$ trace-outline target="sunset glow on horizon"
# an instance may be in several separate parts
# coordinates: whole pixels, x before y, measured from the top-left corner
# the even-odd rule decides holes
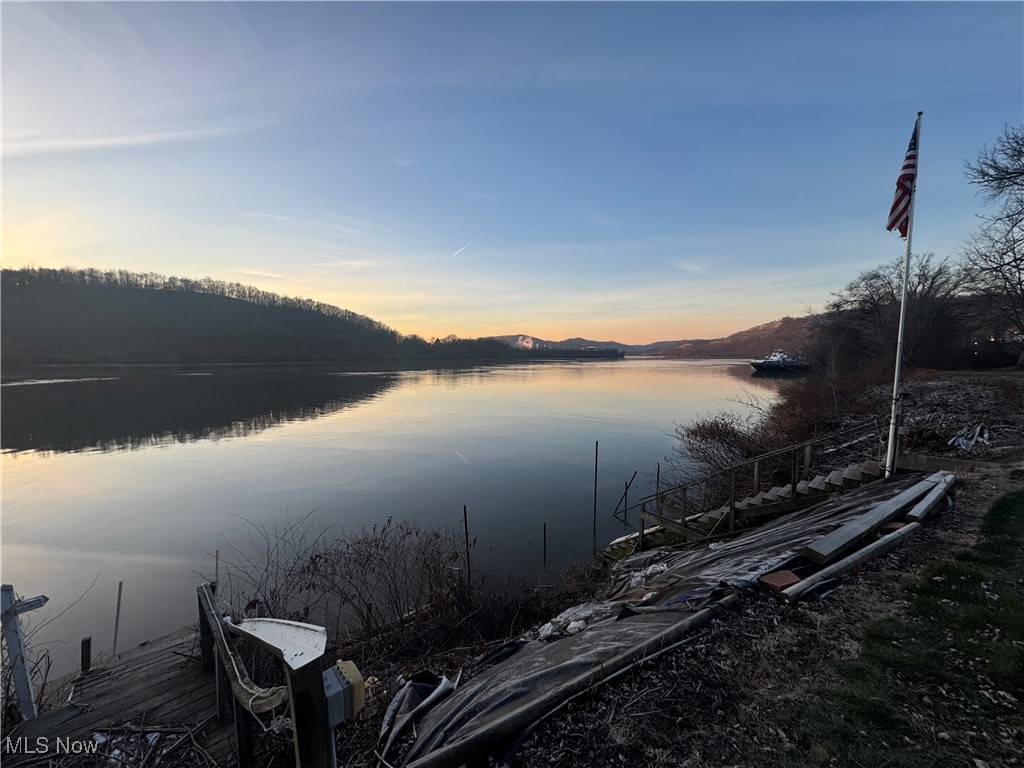
[[[819,309],[862,271],[901,256],[904,243],[883,228],[916,111],[924,111],[914,250],[952,256],[973,231],[984,206],[963,174],[963,164],[1024,116],[1024,6],[1018,3],[344,3],[3,3],[3,265],[127,270],[235,282],[333,304],[425,338],[525,334],[555,340],[576,336],[625,343],[720,337],[762,323]]]

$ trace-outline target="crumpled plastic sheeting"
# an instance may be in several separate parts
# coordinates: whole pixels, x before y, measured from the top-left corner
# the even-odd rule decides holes
[[[382,757],[386,756],[395,741],[407,727],[421,717],[443,699],[453,692],[455,688],[446,676],[440,676],[424,671],[414,675],[395,696],[388,708],[383,719],[381,731],[378,741],[383,740],[387,734],[387,740],[381,752]]]
[[[583,632],[552,643],[532,641],[514,656],[482,673],[462,686],[456,695],[443,702],[425,717],[418,727],[419,737],[404,760],[406,764],[520,707],[523,702],[580,674],[599,667],[601,663],[672,625],[680,619],[680,613],[672,610],[662,610],[655,613],[636,615],[615,623],[606,621]]]
[[[718,597],[721,584],[747,585],[800,552],[805,545],[921,480],[920,474],[879,481],[808,509],[792,513],[725,543],[697,550],[677,552],[662,550],[643,553],[619,561],[612,602],[601,604],[587,603],[560,615],[577,620],[583,614],[589,615],[587,630],[550,642],[535,640],[519,644],[516,652],[461,686],[457,693],[438,705],[422,719],[417,739],[403,762],[403,766],[428,756],[431,752],[487,728],[487,724],[511,713],[542,691],[549,691],[592,669],[596,680],[601,679],[600,667],[605,662],[683,620]],[[633,577],[643,574],[639,589]]]

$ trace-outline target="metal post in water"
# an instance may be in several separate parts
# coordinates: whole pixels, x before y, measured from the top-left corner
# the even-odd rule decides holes
[[[112,650],[112,658],[116,656],[117,643],[119,630],[119,625],[122,599],[123,581],[119,581],[115,617],[115,621]]]
[[[547,568],[546,567],[546,563],[547,539],[547,524],[545,521],[543,524],[543,567]]]
[[[593,518],[593,536],[592,543],[593,555],[596,556],[597,546],[597,506],[598,484],[598,456],[599,442],[595,440],[595,457],[594,480]]]
[[[470,548],[468,522],[468,513],[467,506],[464,505],[464,528],[466,559],[466,564],[467,582],[466,580],[467,591],[471,591],[471,571]]]
[[[80,659],[81,673],[83,676],[90,671],[92,654],[91,649],[91,645],[92,639],[90,635],[81,639]]]

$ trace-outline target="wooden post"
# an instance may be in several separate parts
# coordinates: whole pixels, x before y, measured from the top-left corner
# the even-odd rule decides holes
[[[681,501],[680,518],[685,522],[688,497],[688,488],[683,486],[681,493]]]
[[[760,464],[759,460],[755,460],[753,467],[753,495],[759,494],[760,480]]]
[[[624,524],[628,524],[628,493],[630,482],[626,481],[624,484],[623,505]],[[635,472],[634,475],[635,478]]]
[[[17,696],[20,714],[26,720],[36,717],[38,713],[28,664],[23,635],[18,614],[44,606],[49,599],[44,595],[24,600],[16,600],[12,584],[3,584],[0,588],[0,624],[7,649]]]
[[[803,479],[809,479],[812,477],[810,470],[812,451],[812,447],[809,443],[805,448],[804,456]]]
[[[214,655],[214,638],[212,628],[205,609],[202,587],[198,591],[199,639],[201,670],[205,675],[214,671],[215,666]]]
[[[250,768],[253,764],[253,737],[247,710],[237,698],[232,695],[232,707],[238,768]]]
[[[322,674],[318,661],[314,660],[297,670],[285,669],[289,694],[289,704],[293,730],[296,768],[335,768],[335,753],[333,735],[328,723],[327,703],[325,698]]]
[[[80,659],[81,675],[87,674],[91,668],[91,656],[92,658],[91,646],[92,636],[88,636],[81,639]]]
[[[115,616],[115,621],[113,637],[112,654],[111,653],[112,659],[116,657],[117,653],[117,645],[122,598],[123,582],[119,580]]]
[[[233,695],[225,666],[225,660],[220,652],[215,652],[214,656],[215,662],[215,675],[216,717],[218,723],[225,723],[229,713],[233,711],[232,704]]]

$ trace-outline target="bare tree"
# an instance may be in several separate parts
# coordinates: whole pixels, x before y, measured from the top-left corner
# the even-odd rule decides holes
[[[977,185],[986,200],[997,207],[995,211],[981,216],[983,224],[963,248],[971,290],[984,299],[987,308],[997,316],[998,331],[1004,340],[1017,345],[1018,367],[1024,367],[1024,126],[1008,126],[992,147],[983,148],[976,163],[965,163],[967,177],[971,183]]]
[[[904,348],[907,361],[936,364],[940,355],[958,340],[961,320],[961,300],[968,275],[949,258],[936,262],[932,253],[912,256],[908,285],[908,309],[905,327]],[[867,348],[869,357],[889,354],[894,347],[898,332],[902,283],[903,259],[898,259],[863,273],[838,293],[828,307],[829,312],[842,314],[853,326],[854,334]]]
[[[979,186],[983,195],[991,202],[1007,202],[1011,199],[1015,199],[1018,212],[1024,207],[1024,126],[1007,126],[991,148],[987,146],[982,149],[975,163],[965,162],[965,172],[971,183]]]
[[[1001,341],[1015,345],[1018,354],[1017,367],[1024,367],[1024,285],[1024,208],[987,220],[964,246],[964,260],[968,270],[970,288],[983,299],[988,309],[994,313],[999,324],[997,331],[1002,337]]]

